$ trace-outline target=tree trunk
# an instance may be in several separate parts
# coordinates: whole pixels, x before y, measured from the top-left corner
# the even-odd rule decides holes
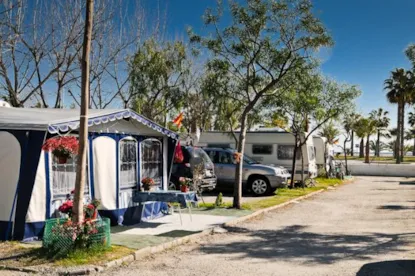
[[[325,142],[324,147],[324,169],[326,173],[326,178],[329,178],[329,171],[327,169],[327,161],[328,157],[327,150],[327,143],[329,142]]]
[[[362,138],[360,142],[359,154],[359,158],[363,158],[364,156],[364,138]]]
[[[348,170],[347,156],[347,152],[346,147],[347,139],[345,139],[344,144],[344,155],[345,165],[346,171],[346,175],[349,175]]]
[[[376,147],[375,156],[380,157],[380,130],[378,130],[377,133]]]
[[[79,137],[79,148],[77,164],[77,169],[74,194],[73,215],[74,222],[78,223],[83,221],[83,199],[86,176],[86,165],[88,133],[88,123],[89,89],[89,81],[90,53],[93,19],[93,7],[94,5],[93,0],[87,0],[86,11],[86,15],[84,37],[83,45],[82,66],[81,100]]]
[[[404,150],[405,132],[405,103],[402,103],[401,112],[401,139],[400,150],[400,154],[401,162],[403,162],[404,156]]]
[[[352,131],[351,134],[351,156],[354,156],[354,131]]]
[[[302,168],[301,175],[301,179],[302,187],[304,190],[305,186],[304,171],[304,156],[305,155],[301,154],[301,170]]]
[[[296,161],[298,145],[298,139],[297,135],[294,135],[295,139],[295,142],[293,154],[292,166],[291,175],[291,188],[294,188],[295,179],[296,165]]]
[[[414,138],[414,143],[413,148],[412,155],[415,156],[415,140]]]
[[[241,154],[240,162],[238,163],[237,164],[235,174],[234,192],[233,207],[241,210],[242,185],[243,175],[243,156],[244,152],[246,135],[247,127],[247,113],[244,112],[242,115],[241,122],[241,127],[239,136],[239,140],[237,144],[237,152]]]
[[[368,135],[367,138],[366,142],[365,155],[365,161],[363,162],[368,163],[369,163],[370,147],[370,135]]]
[[[397,130],[396,147],[396,164],[400,164],[401,162],[400,152],[401,152],[400,148],[401,144],[401,103],[399,100],[398,105],[398,113],[397,120],[398,118],[397,126]]]

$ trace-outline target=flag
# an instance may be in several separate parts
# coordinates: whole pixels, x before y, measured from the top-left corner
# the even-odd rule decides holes
[[[184,157],[183,153],[180,143],[181,142],[177,143],[175,153],[174,159],[174,163],[182,163],[184,159]]]
[[[178,127],[180,128],[183,118],[183,112],[181,112],[172,122]]]

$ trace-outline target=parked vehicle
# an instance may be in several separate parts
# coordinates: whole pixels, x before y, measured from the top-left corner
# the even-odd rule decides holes
[[[202,178],[200,182],[199,189],[202,191],[210,191],[215,189],[217,181],[216,175],[215,174],[214,165],[207,154],[202,150],[204,149],[188,146],[181,146],[183,154],[183,162],[179,163],[173,163],[171,176],[170,178],[169,189],[174,190],[180,190],[179,178],[182,177],[189,178],[193,179],[194,174],[197,170],[201,169],[201,176]]]
[[[283,131],[248,131],[246,135],[245,153],[260,163],[273,166],[283,166],[291,172],[292,168],[292,161],[294,149],[294,137],[291,133]],[[301,163],[301,153],[304,157],[304,172],[305,178],[315,178],[318,172],[315,157],[316,150],[314,149],[313,139],[310,138],[302,148],[300,153],[297,153],[297,157],[295,179],[297,181],[301,180],[301,172],[302,168]],[[230,132],[217,132],[202,132],[198,145],[204,147],[235,148],[235,140]],[[235,135],[240,135],[237,131]]]
[[[290,179],[290,173],[283,167],[276,167],[263,165],[254,160],[246,155],[245,154],[241,160],[243,160],[243,190],[251,191],[256,195],[263,195],[271,193],[277,188],[282,187],[286,187]],[[236,161],[234,157],[235,151],[231,149],[213,148],[203,148],[215,165],[215,170],[217,177],[217,188],[226,189],[233,189],[235,181]]]

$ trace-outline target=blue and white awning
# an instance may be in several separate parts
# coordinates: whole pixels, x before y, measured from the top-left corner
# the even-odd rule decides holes
[[[178,140],[179,136],[174,132],[162,127],[146,118],[130,110],[121,111],[102,116],[94,117],[88,119],[88,126],[91,127],[95,125],[105,124],[106,123],[124,119],[131,118],[144,125],[156,131],[174,139]],[[66,132],[72,130],[79,129],[79,120],[73,121],[62,123],[49,125],[48,131],[53,134],[61,132]]]
[[[79,127],[79,110],[71,109],[56,109],[20,108],[0,108],[0,129],[16,129],[39,130],[47,130],[52,134],[56,134],[60,132],[66,132],[78,129]],[[95,109],[91,109],[89,112],[88,126],[90,127],[126,119],[132,119],[141,124],[157,132],[177,140],[179,139],[178,134],[165,128],[138,114],[128,109],[105,109],[101,110]]]

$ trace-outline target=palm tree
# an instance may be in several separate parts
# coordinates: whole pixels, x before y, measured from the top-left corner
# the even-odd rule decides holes
[[[355,113],[350,113],[352,114],[346,114],[343,121],[343,128],[345,132],[344,137],[345,135],[345,138],[343,142],[344,157],[346,170],[346,174],[349,175],[348,165],[347,158],[347,143],[351,141],[350,153],[351,151],[351,156],[353,156],[354,146],[353,135],[354,137],[354,131],[356,127],[356,121],[358,121],[360,117],[360,115]]]
[[[359,158],[363,158],[364,156],[364,139],[366,135],[366,133],[365,118],[361,117],[360,119],[355,122],[354,127],[354,131],[357,136],[361,139],[360,141],[359,154]]]
[[[414,139],[413,151],[412,153],[414,157],[415,155],[415,113],[411,112],[409,112],[408,118],[408,122],[412,129],[410,130],[412,134]]]
[[[361,117],[361,115],[356,113],[352,113],[348,118],[348,120],[350,120],[349,126],[351,131],[350,144],[351,142],[351,156],[354,156],[354,133],[355,135],[354,123],[358,121]]]
[[[383,108],[378,108],[377,110],[373,110],[369,115],[370,119],[373,120],[376,126],[377,137],[376,142],[375,156],[379,157],[380,155],[380,138],[383,133],[384,130],[388,127],[390,123],[390,119],[387,117],[388,113],[388,111],[384,111]]]
[[[383,142],[380,142],[378,145],[376,142],[372,141],[370,141],[370,150],[376,152],[378,148],[381,152],[381,150],[386,150],[390,148],[389,144],[387,144]]]
[[[415,89],[414,81],[415,81],[413,72],[400,68],[398,68],[391,72],[391,78],[385,80],[384,87],[387,92],[387,98],[390,103],[396,103],[398,106],[398,121],[397,146],[398,148],[396,162],[398,164],[402,161],[403,157],[403,152],[404,138],[403,140],[404,128],[405,105],[412,102]]]
[[[393,152],[393,157],[396,158],[397,158],[398,147],[397,143],[397,139],[396,139],[398,132],[398,128],[394,128],[389,130],[390,135],[391,136],[389,137],[394,139],[388,143],[389,147]]]
[[[370,136],[376,133],[377,131],[376,125],[376,121],[372,120],[369,118],[361,118],[360,120],[356,122],[356,134],[360,137],[362,138],[361,143],[361,154],[362,152],[362,148],[364,144],[364,138],[366,138],[365,153],[365,163],[369,163],[370,151]]]

